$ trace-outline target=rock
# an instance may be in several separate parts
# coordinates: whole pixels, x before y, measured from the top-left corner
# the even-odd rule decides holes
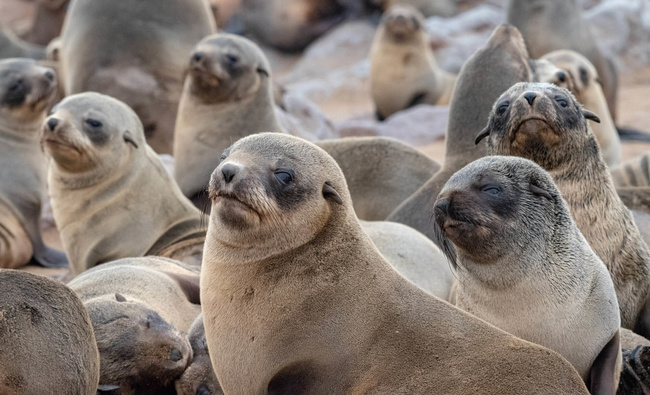
[[[399,112],[387,118],[384,122],[380,122],[370,115],[358,117],[342,122],[337,125],[340,137],[361,136],[376,136],[393,137],[412,145],[419,146],[432,143],[445,136],[449,114],[449,106],[434,106],[423,104]]]

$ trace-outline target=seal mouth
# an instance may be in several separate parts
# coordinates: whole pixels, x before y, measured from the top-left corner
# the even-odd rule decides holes
[[[73,150],[81,154],[81,151],[75,146],[71,143],[62,141],[55,138],[49,137],[43,139],[43,143],[45,144],[52,149],[56,150],[61,148],[66,149]]]
[[[237,203],[256,213],[259,217],[258,211],[249,204],[241,199],[235,194],[222,191],[217,191],[212,197],[213,201],[221,200],[233,202]]]
[[[559,136],[559,135],[546,119],[541,117],[530,117],[524,119],[517,123],[515,127],[511,130],[510,137],[510,141],[513,142],[516,138],[516,137],[520,130],[525,124],[529,122],[536,121],[544,123],[548,128],[551,131],[555,134]]]
[[[217,86],[222,82],[222,78],[207,69],[202,64],[198,64],[194,63],[194,64],[190,65],[190,72],[197,80],[201,81],[201,83],[213,86]]]

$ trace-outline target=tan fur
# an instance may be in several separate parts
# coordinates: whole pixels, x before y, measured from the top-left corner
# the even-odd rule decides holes
[[[43,124],[43,141],[47,152],[53,159],[49,169],[48,180],[54,216],[73,270],[78,274],[98,264],[121,258],[146,255],[158,240],[179,225],[188,224],[184,230],[191,232],[200,228],[200,213],[182,194],[163,166],[159,158],[146,143],[141,123],[136,114],[122,102],[107,96],[95,93],[84,93],[68,97],[56,106],[53,113]],[[102,123],[96,129],[88,122],[92,120]],[[178,239],[170,236],[168,246]],[[53,130],[49,125],[50,121],[57,121]]]
[[[566,50],[560,50],[546,54],[542,58],[551,62],[563,72],[564,82],[558,79],[557,72],[543,75],[538,81],[551,83],[569,89],[584,107],[598,115],[600,122],[592,124],[592,130],[601,150],[603,158],[609,167],[619,163],[621,158],[621,142],[614,122],[610,114],[597,71],[591,62],[585,57],[574,51]]]
[[[582,16],[581,8],[576,0],[510,0],[507,18],[508,22],[517,27],[525,38],[531,57],[538,58],[552,51],[563,49],[573,50],[587,57],[595,67],[602,83],[603,89],[612,119],[616,121],[616,108],[618,84],[617,72],[611,59],[606,58],[595,39],[587,22]]]
[[[176,381],[175,386],[178,395],[224,395],[212,366],[205,334],[203,315],[201,314],[197,318],[189,330],[189,340],[192,347],[193,354],[193,358],[191,363],[180,378]]]
[[[86,0],[76,0],[70,4],[61,35],[61,71],[64,76],[66,96],[91,90],[120,99],[135,110],[144,125],[148,142],[157,153],[171,153],[176,113],[181,95],[183,70],[186,66],[186,58],[195,44],[205,36],[216,32],[215,22],[207,0],[122,0],[118,2]]]
[[[625,161],[614,167],[610,171],[614,184],[616,188],[645,188],[650,186],[650,153],[647,153]]]
[[[7,395],[34,394],[66,394],[95,395],[98,385],[100,364],[98,351],[89,316],[79,298],[69,289],[60,283],[37,275],[10,270],[0,270],[0,362],[0,393]]]
[[[356,214],[361,219],[372,221],[384,220],[398,205],[412,194],[430,178],[440,167],[437,163],[416,149],[396,139],[380,137],[352,137],[320,141],[315,143],[335,159],[342,170],[349,186]]]
[[[372,96],[379,118],[384,119],[395,113],[417,104],[446,105],[450,102],[456,77],[439,68],[430,45],[423,15],[413,7],[405,5],[391,7],[385,12],[376,33],[370,52],[370,80]]]
[[[40,126],[56,94],[56,78],[54,70],[38,66],[35,61],[24,59],[0,60],[0,268],[18,268],[28,263],[33,256],[39,264],[46,266],[65,266],[67,262],[63,254],[46,248],[42,241],[39,227],[42,201],[45,193],[45,181],[47,164],[39,144],[40,136]]]
[[[454,277],[451,268],[444,255],[432,241],[417,231],[403,224],[385,221],[359,221],[363,228],[386,261],[402,276],[423,290],[443,300],[448,298]]]
[[[621,337],[621,348],[625,350],[631,350],[639,346],[647,347],[650,346],[650,340],[647,339],[641,336],[636,334],[630,330],[623,328],[620,329]]]
[[[69,0],[37,0],[32,25],[30,31],[26,34],[25,39],[30,42],[40,45],[45,46],[53,39],[59,36],[63,25]]]
[[[497,100],[485,131],[489,132],[488,145],[491,154],[521,156],[535,161],[550,173],[569,206],[572,218],[594,251],[610,271],[616,289],[621,315],[621,325],[642,335],[650,333],[643,318],[648,315],[643,310],[649,295],[650,277],[650,252],[641,237],[630,212],[624,205],[617,194],[607,168],[585,116],[594,117],[583,108],[568,90],[549,84],[529,84],[521,83],[514,86]],[[535,95],[531,105],[525,95]]]
[[[217,34],[205,38],[194,49],[179,108],[176,126],[174,151],[175,165],[174,176],[184,194],[196,203],[200,203],[211,173],[218,164],[223,151],[238,139],[251,134],[268,131],[282,131],[274,112],[270,65],[259,47],[246,38],[228,34]],[[236,57],[236,66],[231,67],[229,57]],[[195,59],[195,54],[200,54],[200,60]]]
[[[101,374],[100,383],[104,385],[117,385],[123,394],[159,394],[165,386],[173,388],[173,381],[180,376],[192,359],[192,352],[186,334],[193,322],[200,313],[200,306],[189,299],[188,292],[189,288],[177,279],[194,279],[198,285],[198,269],[168,259],[156,257],[142,257],[122,259],[93,268],[78,276],[68,284],[80,297],[89,312],[96,336],[101,359]]]
[[[457,0],[371,0],[376,3],[382,2],[385,11],[396,5],[408,5],[414,7],[420,11],[425,17],[436,16],[448,17],[453,16],[457,9]]]
[[[428,393],[463,394],[478,392],[505,394],[538,393],[587,393],[581,379],[563,358],[549,350],[518,339],[420,290],[397,274],[381,256],[357,220],[343,174],[333,159],[315,145],[291,136],[279,134],[262,134],[247,137],[233,145],[211,178],[210,195],[213,201],[202,271],[201,296],[207,340],[213,366],[224,392],[248,394],[281,393],[337,394],[344,393]],[[283,186],[273,168],[295,171],[294,180]],[[266,193],[261,183],[272,183]]]
[[[450,116],[446,139],[445,161],[441,170],[436,173],[417,191],[392,212],[386,220],[403,223],[414,228],[433,240],[433,233],[429,219],[436,196],[450,176],[470,162],[485,155],[485,148],[474,144],[476,133],[483,128],[495,99],[516,82],[532,80],[532,75],[528,62],[528,56],[523,39],[517,29],[508,25],[501,25],[495,29],[485,46],[477,51],[464,65],[460,72],[454,91],[450,109]]]
[[[458,275],[457,306],[518,337],[552,349],[564,356],[578,371],[585,382],[589,382],[592,365],[610,340],[618,333],[620,321],[615,289],[606,267],[590,247],[571,218],[567,205],[549,174],[533,162],[522,158],[496,157],[482,158],[464,167],[447,181],[436,202],[436,221],[446,242],[453,242]],[[616,364],[606,372],[616,384],[620,373],[621,351],[617,344]]]

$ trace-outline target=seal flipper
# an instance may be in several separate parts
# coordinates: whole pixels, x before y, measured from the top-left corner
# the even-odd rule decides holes
[[[589,390],[592,395],[612,395],[616,394],[621,365],[620,331],[617,330],[615,334],[603,348],[592,364],[589,377]]]
[[[194,304],[200,305],[200,289],[199,285],[200,281],[200,276],[196,275],[195,276],[168,272],[164,270],[164,273],[176,281],[179,285],[187,297],[188,301]]]
[[[40,246],[34,245],[34,254],[30,263],[31,263],[47,268],[65,268],[69,266],[69,263],[66,254],[60,251],[53,249],[41,244]]]

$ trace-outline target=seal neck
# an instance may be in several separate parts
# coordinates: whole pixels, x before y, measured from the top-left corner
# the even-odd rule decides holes
[[[41,116],[32,121],[26,122],[9,121],[0,117],[0,138],[14,141],[27,142],[31,143],[40,141],[42,133],[41,130],[42,123],[46,116]]]

